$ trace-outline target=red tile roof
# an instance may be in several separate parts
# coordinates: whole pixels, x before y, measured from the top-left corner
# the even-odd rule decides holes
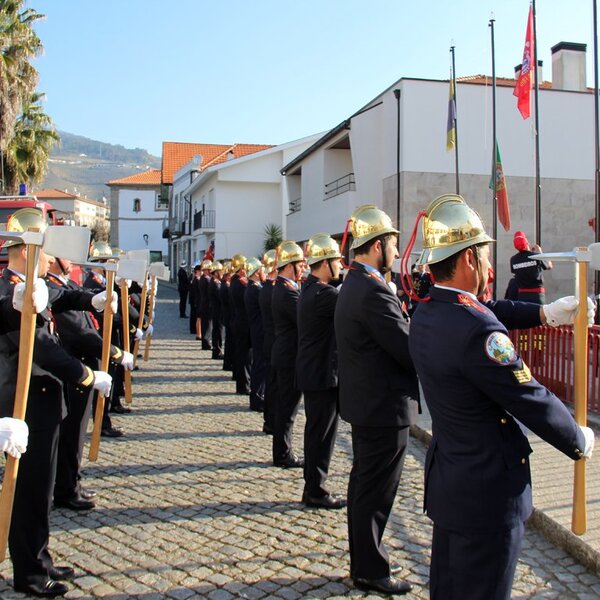
[[[175,142],[163,142],[162,151],[162,184],[172,184],[175,172],[191,160],[195,156],[202,156],[200,170],[226,161],[231,151],[234,158],[238,158],[273,147],[272,145],[244,144],[223,145],[219,144],[198,144]]]
[[[458,83],[464,83],[484,85],[492,86],[492,80],[491,76],[483,75],[473,75],[469,76],[461,77],[456,78]],[[513,78],[496,77],[496,82],[497,86],[504,87],[514,87],[517,81]],[[552,83],[548,81],[542,81],[539,85],[539,89],[552,89]]]
[[[78,199],[80,196],[76,194],[72,194],[58,189],[52,188],[54,189],[44,189],[33,193],[38,199]]]
[[[105,184],[109,186],[114,185],[124,186],[131,185],[160,185],[161,181],[161,173],[160,169],[151,169],[141,173],[137,173],[133,175],[118,179],[110,180]]]

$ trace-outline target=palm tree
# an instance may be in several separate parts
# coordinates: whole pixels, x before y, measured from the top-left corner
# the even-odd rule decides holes
[[[25,0],[0,0],[0,168],[4,166],[3,153],[7,148],[13,134],[18,115],[22,112],[24,103],[34,91],[37,84],[38,76],[37,70],[31,65],[29,61],[40,54],[43,48],[40,40],[32,27],[33,23],[44,16],[30,8],[24,9]],[[0,170],[0,178],[5,178]]]
[[[23,112],[18,118],[14,130],[14,134],[8,145],[6,152],[5,179],[4,186],[8,193],[16,193],[19,183],[39,183],[46,175],[49,156],[53,147],[59,142],[60,138],[55,129],[52,119],[44,113],[41,103],[45,94],[39,93],[33,93],[24,108]]]
[[[265,238],[263,244],[263,248],[265,252],[269,250],[274,249],[281,243],[282,239],[282,232],[281,227],[272,223],[265,226],[264,234]]]

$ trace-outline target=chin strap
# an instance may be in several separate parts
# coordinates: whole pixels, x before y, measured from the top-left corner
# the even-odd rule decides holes
[[[423,298],[419,297],[413,285],[412,278],[412,274],[410,270],[410,256],[415,244],[418,229],[418,225],[421,219],[426,215],[426,211],[420,211],[417,216],[413,230],[401,258],[400,269],[400,281],[404,292],[411,300],[418,302],[426,302],[430,300],[430,296]]]

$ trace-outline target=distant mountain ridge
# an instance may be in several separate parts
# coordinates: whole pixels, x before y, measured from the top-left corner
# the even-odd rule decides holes
[[[45,180],[39,185],[35,187],[33,191],[46,188],[56,188],[98,200],[108,195],[107,181],[128,176],[152,168],[161,168],[161,159],[140,148],[128,149],[122,146],[99,141],[66,132],[58,131],[62,141],[55,148],[51,155]]]

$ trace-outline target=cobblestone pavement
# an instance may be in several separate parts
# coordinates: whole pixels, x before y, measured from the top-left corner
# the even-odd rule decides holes
[[[58,508],[51,513],[51,551],[57,564],[74,565],[79,575],[70,586],[69,598],[142,599],[183,598],[273,598],[284,599],[365,596],[352,588],[348,575],[345,511],[307,510],[299,502],[302,489],[301,471],[276,469],[270,465],[271,438],[261,433],[260,415],[247,409],[247,398],[233,395],[234,386],[229,376],[189,334],[187,321],[179,318],[173,290],[161,285],[157,313],[157,325],[150,358],[134,376],[134,413],[114,419],[126,432],[126,438],[102,440],[99,461],[85,464],[85,485],[98,491],[97,508],[83,515]],[[405,567],[401,575],[415,586],[410,598],[426,598],[431,527],[421,510],[424,447],[419,441],[412,441],[386,541],[393,561]],[[600,580],[534,531],[528,529],[513,591],[513,598],[600,598]],[[331,489],[344,493],[350,465],[350,442],[348,426],[342,425],[331,471]],[[8,600],[25,597],[12,591],[10,561],[0,564],[0,598]],[[296,426],[296,448],[302,448],[301,435],[304,421],[301,413]]]

